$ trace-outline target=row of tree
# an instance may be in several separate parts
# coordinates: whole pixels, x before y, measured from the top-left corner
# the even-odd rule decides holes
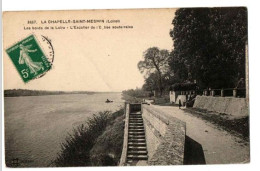
[[[4,90],[4,97],[9,97],[26,96],[38,96],[49,95],[53,95],[70,94],[94,94],[97,92],[83,91],[52,91],[36,90],[19,89],[10,89],[8,90]]]
[[[145,83],[142,88],[149,91],[158,90],[161,94],[165,90],[169,90],[174,83],[179,83],[196,82],[200,89],[211,88],[231,88],[236,87],[239,81],[240,86],[245,87],[244,82],[241,86],[241,79],[245,79],[245,47],[247,43],[247,9],[242,7],[237,7],[233,8],[188,8],[178,9],[172,22],[173,28],[170,32],[170,36],[172,37],[174,49],[170,52],[167,50],[161,50],[157,47],[153,47],[146,50],[143,55],[144,59],[138,63],[138,67],[141,73],[144,73],[145,77]]]

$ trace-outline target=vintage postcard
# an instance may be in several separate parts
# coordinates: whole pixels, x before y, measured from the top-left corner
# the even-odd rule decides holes
[[[218,7],[216,8],[185,8],[149,9],[91,10],[37,11],[3,12],[3,74],[4,96],[4,158],[6,167],[59,167],[122,166],[178,165],[250,163],[249,111],[248,46],[247,7]]]

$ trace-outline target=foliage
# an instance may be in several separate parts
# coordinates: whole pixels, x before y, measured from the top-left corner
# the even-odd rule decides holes
[[[173,72],[176,79],[180,82],[188,81],[193,82],[195,79],[197,83],[201,88],[211,87],[212,88],[225,88],[234,87],[239,79],[245,77],[245,44],[247,40],[247,12],[246,8],[186,8],[177,10],[172,23],[174,27],[170,34],[174,42],[174,49],[170,55],[170,67]]]
[[[157,85],[159,84],[158,79],[158,75],[155,71],[155,73],[151,73],[145,80],[145,84],[144,82],[142,89],[148,91],[152,92],[151,93],[155,90],[158,90],[158,86]]]
[[[112,114],[108,111],[103,112],[99,112],[98,115],[93,115],[93,117],[89,119],[86,123],[81,125],[74,129],[73,130],[72,134],[70,134],[66,137],[65,142],[61,143],[61,150],[54,162],[55,165],[60,167],[77,166],[90,166],[94,164],[91,161],[90,151],[96,143],[96,141],[100,135],[104,132],[107,127],[107,126],[112,125],[113,121],[119,116],[122,116],[124,112],[123,109],[120,110]],[[110,163],[112,164],[106,163],[107,164],[112,166],[114,162]],[[108,157],[105,154],[104,157]]]
[[[150,74],[155,73],[156,73],[157,77],[156,79],[155,74],[150,77],[150,80],[153,79],[153,82],[157,81],[158,89],[162,95],[162,89],[163,91],[162,84],[163,80],[162,76],[168,69],[168,64],[169,54],[168,50],[162,49],[161,51],[160,49],[156,47],[151,47],[153,48],[148,48],[144,53],[143,58],[144,56],[144,60],[143,61],[139,61],[138,66],[139,69],[141,73],[144,73],[146,70],[146,76],[147,74],[149,79]],[[148,83],[147,85],[149,86],[150,84]]]
[[[143,90],[143,89],[136,88],[135,90],[133,89],[125,90],[121,92],[124,94],[129,95],[129,96],[138,98],[147,97],[149,93],[148,92]]]
[[[175,91],[185,91],[196,90],[197,84],[193,83],[176,83],[172,86],[172,90]]]
[[[115,119],[113,125],[108,126],[105,131],[101,136],[99,136],[95,144],[90,152],[90,158],[92,165],[97,166],[116,166],[120,160],[122,152],[123,143],[124,137],[124,122],[125,116],[120,116]]]

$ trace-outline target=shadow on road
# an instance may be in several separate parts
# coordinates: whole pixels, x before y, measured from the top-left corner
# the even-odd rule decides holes
[[[187,136],[185,138],[185,142],[184,159],[184,165],[188,165],[201,164],[206,164],[205,158],[202,146],[199,143]]]

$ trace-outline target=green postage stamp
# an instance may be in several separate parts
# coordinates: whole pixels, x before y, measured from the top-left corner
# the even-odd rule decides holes
[[[46,72],[51,69],[51,65],[36,39],[34,35],[31,35],[26,38],[20,41],[6,50],[7,54],[8,54],[19,73],[25,83],[44,74]]]

